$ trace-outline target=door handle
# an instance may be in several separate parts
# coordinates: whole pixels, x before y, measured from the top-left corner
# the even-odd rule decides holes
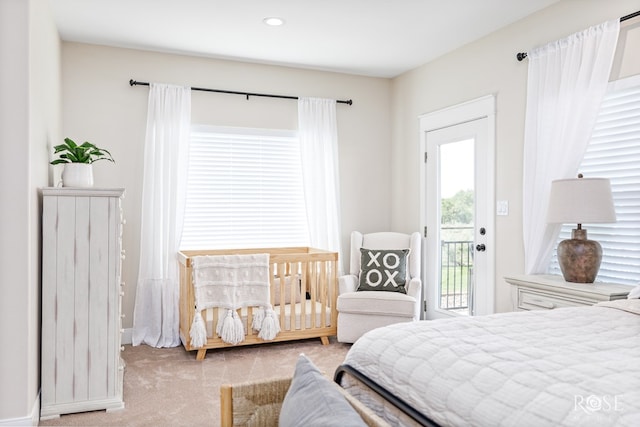
[[[476,250],[482,252],[486,250],[486,248],[485,244],[479,244],[477,245],[476,246]]]

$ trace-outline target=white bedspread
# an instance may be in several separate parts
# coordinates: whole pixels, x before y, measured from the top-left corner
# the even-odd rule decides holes
[[[347,355],[345,361],[399,396],[434,421],[444,426],[640,426],[640,299],[619,301],[599,306],[501,314],[469,318],[457,318],[398,324],[370,331],[355,343]],[[403,424],[390,410],[378,408],[377,412],[394,424]],[[372,400],[350,385],[350,391],[372,404]]]

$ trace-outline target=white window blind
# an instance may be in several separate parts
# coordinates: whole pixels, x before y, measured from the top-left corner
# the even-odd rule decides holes
[[[299,143],[294,131],[285,131],[194,126],[191,132],[189,170],[187,186],[187,197],[181,249],[255,248],[293,246],[308,246],[308,236],[300,160]]]
[[[611,83],[602,104],[598,119],[587,151],[580,167],[580,172],[586,177],[601,177],[610,178],[617,219],[617,223],[609,224],[589,224],[585,226],[589,239],[598,241],[603,246],[603,259],[596,281],[636,285],[640,283],[640,75],[638,75]],[[559,241],[570,238],[572,230],[576,225],[567,224],[563,226]],[[550,265],[550,273],[561,274],[555,254]]]

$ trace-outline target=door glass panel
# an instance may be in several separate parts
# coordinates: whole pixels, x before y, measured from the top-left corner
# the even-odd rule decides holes
[[[440,145],[440,192],[440,248],[441,252],[440,261],[440,281],[438,303],[440,309],[461,314],[469,314],[472,300],[473,276],[473,256],[475,196],[474,181],[474,139],[465,139]]]

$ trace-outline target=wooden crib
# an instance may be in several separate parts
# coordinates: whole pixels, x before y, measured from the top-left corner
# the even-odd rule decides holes
[[[190,345],[190,330],[195,314],[195,299],[192,278],[192,257],[207,255],[252,254],[268,253],[270,261],[270,293],[271,303],[279,319],[281,330],[274,340],[266,341],[259,338],[256,332],[246,325],[252,325],[252,308],[239,309],[238,313],[245,325],[245,339],[239,345],[247,345],[278,341],[284,341],[319,337],[325,346],[329,343],[328,337],[337,335],[337,315],[336,304],[338,289],[337,279],[338,253],[305,247],[273,248],[220,250],[204,250],[182,251],[178,253],[180,273],[180,335],[182,343],[187,351],[197,350],[197,361],[205,358],[207,349],[226,347],[233,345],[223,341],[215,332],[218,320],[218,307],[202,311],[207,333],[207,342],[202,348],[196,348]]]

